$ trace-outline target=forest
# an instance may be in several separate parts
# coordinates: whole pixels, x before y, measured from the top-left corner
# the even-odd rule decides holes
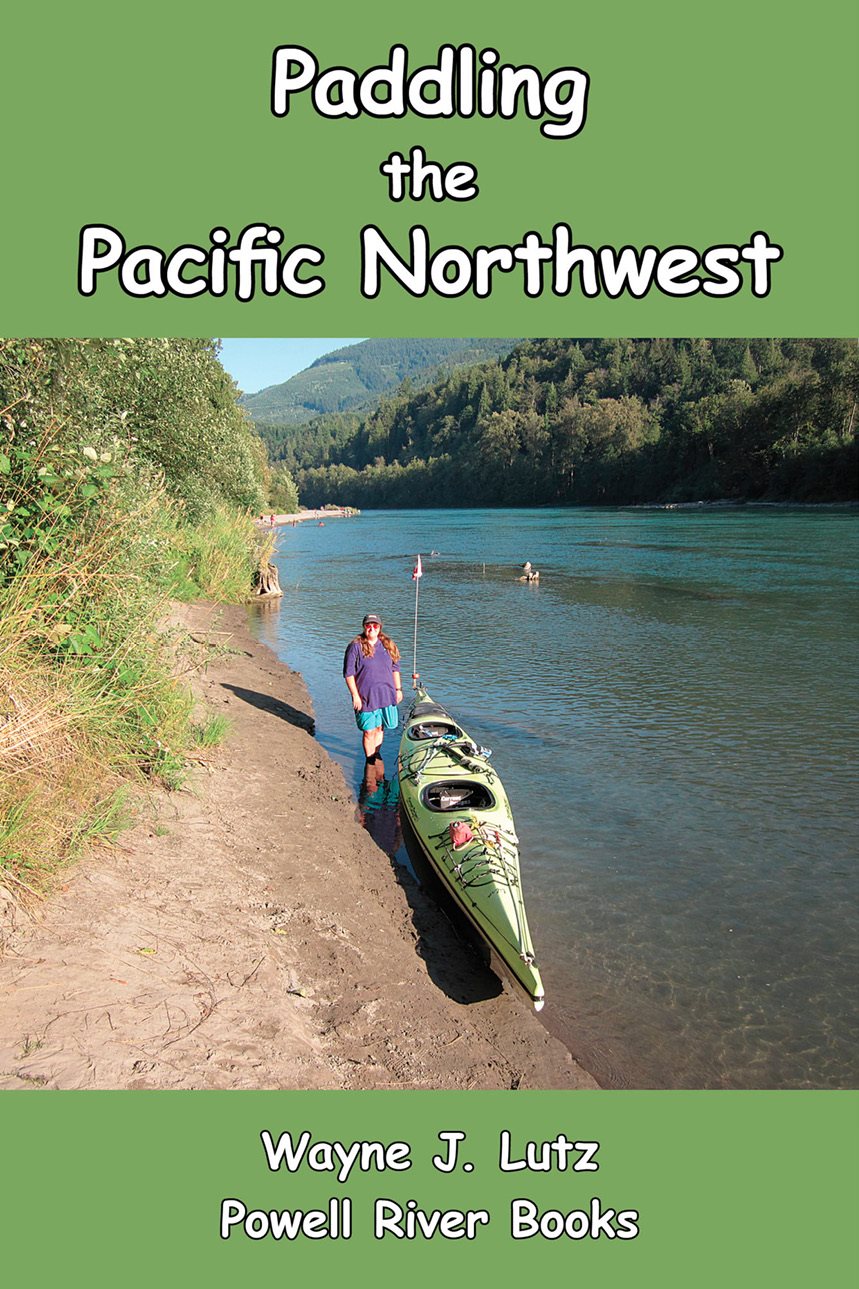
[[[339,504],[366,508],[668,503],[699,500],[833,502],[857,499],[859,356],[855,339],[535,339],[518,343],[509,355],[451,372],[426,388],[415,390],[407,381],[370,412],[319,416],[303,427],[259,426],[272,454],[295,478],[303,505]]]

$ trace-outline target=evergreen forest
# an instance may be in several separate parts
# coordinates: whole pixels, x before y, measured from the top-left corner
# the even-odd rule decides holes
[[[259,425],[273,459],[282,462],[296,481],[303,505],[315,507],[330,503],[368,508],[673,503],[698,500],[837,502],[857,499],[859,357],[855,339],[692,339],[534,339],[518,343],[508,355],[456,370],[417,390],[407,381],[366,414],[344,412],[316,417],[304,426]]]

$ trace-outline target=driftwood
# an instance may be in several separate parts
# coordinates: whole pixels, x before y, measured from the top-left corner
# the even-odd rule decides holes
[[[279,582],[278,571],[275,565],[267,561],[261,563],[257,571],[255,582],[255,592],[258,597],[278,597],[283,595]]]
[[[258,562],[254,577],[254,587],[256,598],[271,598],[282,597],[283,593],[279,584],[278,570],[271,560],[276,548],[276,539],[274,533],[269,533],[261,540],[258,552]]]

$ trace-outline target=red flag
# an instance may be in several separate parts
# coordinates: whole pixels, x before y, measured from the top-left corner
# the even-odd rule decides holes
[[[418,554],[415,568],[414,568],[412,576],[413,580],[419,579],[422,575],[422,563],[420,554]]]

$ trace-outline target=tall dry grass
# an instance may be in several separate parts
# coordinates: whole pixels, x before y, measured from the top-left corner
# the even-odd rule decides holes
[[[105,494],[98,507],[58,550],[35,556],[0,588],[0,882],[17,900],[34,900],[50,889],[57,875],[93,838],[112,839],[129,822],[128,787],[134,783],[155,782],[174,789],[182,783],[197,730],[192,722],[193,700],[185,677],[177,674],[175,649],[156,628],[172,598],[248,599],[257,558],[256,531],[249,517],[218,509],[203,526],[185,525],[180,512],[159,487],[126,478]]]

